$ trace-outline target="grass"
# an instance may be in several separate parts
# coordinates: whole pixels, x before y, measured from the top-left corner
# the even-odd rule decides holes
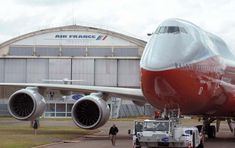
[[[57,127],[40,127],[37,132],[37,135],[34,135],[34,133],[33,129],[28,126],[23,125],[15,126],[1,125],[0,128],[0,147],[3,148],[30,148],[34,146],[38,146],[40,145],[52,143],[54,142],[58,142],[62,140],[68,140],[78,138],[84,135],[91,134],[98,131],[88,131],[84,130],[74,127],[65,127],[61,126]]]
[[[92,134],[95,132],[98,132],[98,130],[84,130],[79,128],[72,125],[68,125],[67,127],[66,123],[68,123],[73,122],[71,118],[62,118],[46,119],[44,118],[40,119],[40,123],[45,123],[38,129],[36,137],[33,130],[30,126],[29,122],[24,122],[18,121],[10,117],[1,117],[0,120],[0,148],[30,148],[36,146],[67,140],[75,139],[85,135]],[[136,117],[130,117],[132,118],[127,118],[111,119],[114,121],[133,121],[137,119]],[[61,123],[63,124],[56,124],[56,126],[54,126],[53,122]],[[138,119],[145,119],[148,117],[140,117]]]

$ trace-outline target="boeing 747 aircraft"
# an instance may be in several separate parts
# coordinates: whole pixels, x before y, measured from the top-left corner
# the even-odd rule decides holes
[[[152,35],[150,40],[146,46],[140,63],[141,73],[141,89],[116,88],[112,87],[86,86],[49,84],[13,83],[0,83],[0,86],[25,87],[25,89],[19,90],[10,96],[8,107],[12,116],[19,120],[32,120],[43,114],[46,105],[42,94],[47,89],[59,90],[64,94],[75,91],[90,94],[83,97],[76,102],[72,109],[72,116],[74,121],[79,127],[87,129],[93,129],[102,126],[109,119],[109,109],[106,103],[107,99],[111,96],[126,98],[131,98],[135,104],[141,105],[148,102],[155,107],[162,110],[167,107],[170,108],[180,108],[183,115],[196,115],[202,117],[204,126],[209,127],[207,132],[209,137],[215,137],[215,127],[210,125],[213,121],[217,121],[217,128],[221,120],[227,120],[231,131],[233,131],[231,122],[235,117],[235,58],[233,54],[222,39],[210,33],[203,30],[190,22],[178,19],[168,19],[161,24]]]

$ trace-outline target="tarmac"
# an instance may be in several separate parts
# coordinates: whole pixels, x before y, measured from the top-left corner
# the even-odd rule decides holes
[[[58,143],[37,147],[38,148],[65,148],[63,147],[70,148],[76,148],[80,147],[85,148],[108,148],[112,147],[121,148],[132,148],[132,138],[128,133],[128,129],[132,129],[133,123],[132,121],[110,121],[98,130],[102,131],[101,132],[93,134],[94,135],[87,136],[69,141],[65,141]],[[217,133],[217,137],[214,139],[207,139],[206,138],[204,147],[207,148],[231,148],[235,147],[235,138],[231,132],[230,132],[228,127],[227,124],[221,124],[221,127],[219,133]],[[117,136],[116,145],[112,146],[111,142],[108,135],[109,129],[114,122],[119,129],[119,132]]]
[[[86,148],[108,148],[112,147],[119,148],[125,148],[132,147],[132,138],[129,134],[128,136],[128,129],[132,129],[133,125],[133,122],[131,121],[109,121],[109,122],[100,128],[99,127],[100,132],[77,139],[56,143],[43,146],[34,147],[37,148],[79,148],[77,147]],[[108,134],[109,132],[109,128],[114,124],[116,124],[117,128],[118,126],[119,131],[117,135],[116,145],[114,146],[112,146],[111,141]]]

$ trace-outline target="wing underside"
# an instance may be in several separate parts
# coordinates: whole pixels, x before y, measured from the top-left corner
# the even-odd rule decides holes
[[[142,92],[141,89],[135,88],[129,88],[111,87],[93,86],[75,85],[57,84],[38,83],[0,83],[0,86],[5,87],[19,87],[23,88],[30,87],[36,87],[40,90],[38,91],[41,92],[47,90],[58,90],[62,92],[64,93],[62,94],[67,94],[71,92],[77,92],[90,94],[91,93],[97,93],[95,92],[101,93],[110,97],[119,97],[123,99],[134,100],[132,101],[142,102],[146,102],[146,100],[145,100]]]

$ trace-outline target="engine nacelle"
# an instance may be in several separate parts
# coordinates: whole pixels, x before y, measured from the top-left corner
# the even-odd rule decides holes
[[[99,97],[95,95],[89,95],[81,98],[73,105],[72,110],[72,116],[75,123],[78,127],[85,129],[95,129],[105,124],[108,120],[110,115],[110,111],[109,107],[104,100]]]
[[[19,90],[10,96],[8,104],[8,109],[11,115],[15,118],[19,120],[33,120],[42,115],[45,110],[46,106],[46,104],[45,100],[42,95],[39,94],[37,88],[31,87],[27,87],[29,88]]]

